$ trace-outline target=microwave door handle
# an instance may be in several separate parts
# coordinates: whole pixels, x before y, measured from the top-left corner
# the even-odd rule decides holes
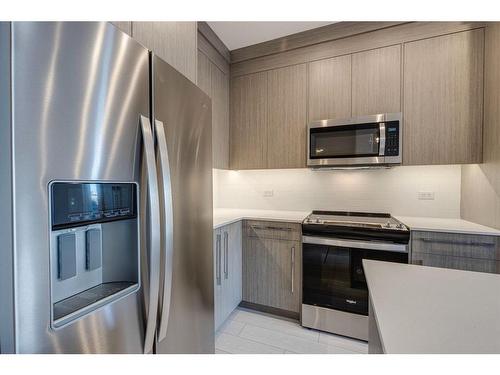
[[[145,164],[145,170],[147,182],[147,191],[149,211],[149,237],[150,241],[146,249],[149,249],[149,273],[148,282],[144,289],[148,291],[147,296],[148,301],[147,308],[147,315],[144,344],[144,354],[152,353],[155,337],[157,321],[158,301],[160,278],[160,237],[157,229],[160,225],[160,218],[159,201],[154,144],[152,130],[149,119],[141,114],[140,118]],[[147,209],[145,205],[144,209]]]
[[[164,257],[164,270],[163,291],[158,340],[161,341],[166,337],[170,311],[171,302],[173,264],[173,255],[174,251],[173,240],[173,204],[170,166],[165,131],[163,122],[155,119],[155,132],[157,140],[159,155],[158,159],[159,167],[159,182],[161,187],[162,197],[162,222],[160,228],[162,249]]]
[[[380,131],[379,140],[379,156],[384,156],[385,154],[386,134],[386,130],[385,123],[381,122],[383,123],[379,123],[379,133]]]

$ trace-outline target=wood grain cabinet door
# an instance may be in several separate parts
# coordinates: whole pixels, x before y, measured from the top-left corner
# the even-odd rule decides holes
[[[500,273],[500,237],[483,235],[474,235],[468,234],[414,231],[412,234],[412,246],[411,263],[420,265],[464,270],[481,272],[496,273]]]
[[[300,298],[301,276],[300,266],[301,254],[301,242],[254,237],[246,237],[243,250],[243,301],[299,313],[300,309]]]
[[[210,63],[211,79],[211,88],[212,108],[212,142],[213,168],[225,169],[229,169],[229,77],[220,70],[215,64]]]
[[[198,58],[197,62],[198,68],[197,79],[197,83],[198,87],[204,91],[208,95],[211,97],[212,93],[211,72],[211,66],[212,64],[207,56],[202,52],[198,50]]]
[[[267,164],[268,168],[306,168],[306,131],[307,127],[306,112],[307,73],[305,63],[288,67],[268,71],[268,84],[269,106],[268,113],[269,119],[267,136],[268,142]]]
[[[258,169],[267,168],[267,122],[268,110],[267,71],[234,78],[231,80],[230,129],[230,169]]]
[[[352,55],[352,117],[384,113],[401,112],[401,45],[392,46],[356,53]]]
[[[404,45],[404,124],[403,163],[409,165],[479,163],[482,158],[482,141],[484,32],[482,28],[408,43]]]
[[[309,121],[328,119],[345,119],[351,117],[351,55],[347,55],[328,59],[316,61],[309,64],[308,85],[309,83],[308,104],[309,107],[308,116]]]
[[[197,22],[133,22],[132,27],[132,37],[138,41],[176,69],[183,74],[193,82],[197,83]]]

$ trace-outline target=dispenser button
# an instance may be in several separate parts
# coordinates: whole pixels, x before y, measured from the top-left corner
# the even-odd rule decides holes
[[[76,239],[74,233],[67,233],[58,236],[58,280],[65,280],[76,276]]]
[[[102,263],[101,233],[100,229],[91,229],[86,232],[86,269],[89,271],[95,270],[101,267]]]

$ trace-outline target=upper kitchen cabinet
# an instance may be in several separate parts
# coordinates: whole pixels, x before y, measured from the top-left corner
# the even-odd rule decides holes
[[[230,117],[231,126],[230,137],[230,165],[231,169],[259,169],[267,167],[267,146],[268,142],[267,133],[268,107],[268,81],[267,72],[256,73],[237,77],[231,80],[231,94]]]
[[[212,152],[213,168],[222,169],[229,169],[229,63],[221,53],[198,31],[198,86],[212,99]]]
[[[484,33],[483,28],[462,32],[407,43],[404,47],[404,135],[403,163],[415,165],[422,164],[453,164],[482,162],[482,140]]]
[[[197,81],[198,87],[204,91],[208,95],[211,97],[212,93],[211,92],[212,87],[211,80],[211,75],[212,65],[209,59],[205,54],[198,50],[198,62],[197,60],[198,68]]]
[[[267,168],[306,168],[306,137],[307,73],[305,63],[288,67],[268,71],[268,99],[267,156]]]
[[[132,36],[132,22],[130,21],[112,21],[111,24],[112,24],[119,29],[130,36]]]
[[[384,113],[401,112],[401,45],[395,45],[352,54],[352,116],[360,116]]]
[[[212,137],[213,159],[213,168],[225,169],[229,169],[229,77],[225,74],[215,65],[211,64],[210,75],[211,73],[211,88],[212,110]]]
[[[132,29],[133,37],[142,44],[183,74],[193,82],[197,82],[197,22],[133,22]]]
[[[328,59],[316,61],[309,64],[309,93],[308,97],[309,113],[309,121],[328,119],[338,119],[349,118],[351,115],[351,55],[347,55]]]

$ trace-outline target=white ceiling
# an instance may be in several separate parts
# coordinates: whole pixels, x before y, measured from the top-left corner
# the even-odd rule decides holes
[[[267,41],[288,35],[323,26],[334,22],[284,22],[208,22],[209,25],[216,34],[222,40],[229,50],[232,50]]]

